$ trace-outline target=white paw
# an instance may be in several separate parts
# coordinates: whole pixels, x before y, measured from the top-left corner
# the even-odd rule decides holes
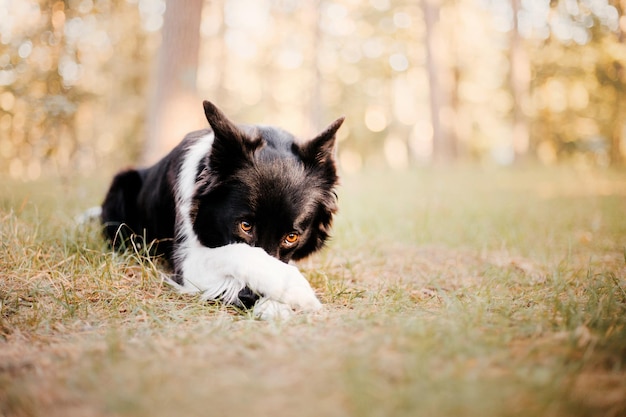
[[[255,305],[253,309],[253,316],[261,320],[288,320],[293,315],[293,311],[290,306],[284,303],[266,298],[260,298]]]
[[[290,276],[286,283],[286,287],[280,297],[280,301],[284,302],[296,310],[309,311],[316,311],[321,309],[322,305],[316,296],[308,281],[304,277],[298,270],[296,267],[290,266]]]

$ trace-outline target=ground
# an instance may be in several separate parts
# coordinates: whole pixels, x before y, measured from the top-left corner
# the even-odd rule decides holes
[[[281,322],[262,322],[228,306],[200,303],[195,296],[180,296],[162,282],[159,264],[136,254],[115,255],[107,250],[96,225],[76,226],[72,218],[83,209],[101,201],[109,178],[53,179],[26,184],[4,181],[0,193],[0,416],[205,416],[210,415],[307,416],[626,416],[626,172],[567,168],[506,170],[490,168],[460,168],[396,173],[378,172],[344,177],[339,191],[340,209],[332,241],[326,250],[298,264],[325,304],[324,311]]]

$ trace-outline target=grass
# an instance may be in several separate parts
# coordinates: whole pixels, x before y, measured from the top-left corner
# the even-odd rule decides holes
[[[334,238],[328,249],[299,265],[326,304],[323,314],[297,316],[289,322],[260,322],[227,306],[199,303],[196,297],[178,295],[162,283],[158,265],[135,253],[116,255],[107,251],[96,226],[76,227],[71,218],[81,210],[100,202],[108,179],[49,180],[27,184],[3,182],[0,203],[0,416],[205,416],[209,415],[312,416],[617,416],[626,415],[626,173],[609,171],[579,171],[564,168],[516,171],[468,169],[365,174],[344,178]]]

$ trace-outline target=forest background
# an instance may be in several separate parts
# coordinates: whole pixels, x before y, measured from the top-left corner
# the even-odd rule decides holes
[[[507,165],[536,161],[546,165],[570,161],[578,165],[620,165],[626,151],[626,91],[625,0],[370,0],[304,1],[288,0],[197,0],[181,2],[158,0],[0,0],[0,174],[31,181],[52,173],[63,175],[113,170],[124,164],[153,162],[191,130],[205,127],[200,100],[211,99],[237,122],[275,124],[305,138],[341,114],[348,118],[340,132],[339,161],[344,174],[370,167],[406,168],[410,166],[464,162]]]

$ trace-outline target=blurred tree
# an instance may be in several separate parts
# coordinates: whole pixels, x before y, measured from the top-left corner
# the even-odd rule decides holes
[[[182,2],[175,0],[167,0],[164,18],[161,46],[158,53],[158,59],[152,97],[148,107],[146,136],[141,162],[145,164],[154,163],[181,141],[184,135],[189,131],[203,126],[202,108],[197,93],[196,85],[200,43],[200,28],[203,0],[189,0]]]
[[[615,0],[612,2],[618,13],[619,18],[615,36],[616,49],[619,51],[611,60],[612,61],[607,69],[610,82],[613,86],[614,92],[614,104],[613,108],[614,114],[612,118],[613,122],[610,134],[610,149],[609,158],[612,165],[620,165],[624,163],[624,154],[626,150],[622,148],[622,142],[626,132],[626,52],[625,38],[626,24],[626,17],[624,14],[626,7],[626,0]]]
[[[534,74],[532,90],[537,113],[532,122],[532,138],[539,155],[551,159],[584,158],[603,165],[623,163],[624,151],[622,147],[626,125],[626,110],[624,105],[626,86],[626,75],[624,69],[626,50],[623,43],[624,9],[624,0],[604,1],[559,1],[550,2],[550,13],[547,19],[549,33],[532,51],[531,59]]]
[[[36,179],[51,171],[71,176],[78,170],[91,170],[101,167],[104,160],[126,161],[136,142],[127,140],[136,135],[138,116],[144,113],[142,108],[146,62],[152,51],[148,37],[143,29],[137,5],[123,0],[98,1],[16,0],[0,2],[0,173],[23,179]]]
[[[309,20],[308,25],[313,28],[311,47],[313,58],[311,65],[313,72],[311,87],[311,92],[309,102],[309,117],[312,130],[317,131],[323,128],[325,122],[322,118],[322,83],[323,81],[320,69],[320,50],[322,46],[322,33],[320,25],[321,7],[321,0],[309,1]]]
[[[515,159],[518,162],[526,157],[529,147],[529,132],[526,115],[524,111],[524,107],[528,107],[528,103],[530,91],[530,64],[519,30],[519,20],[520,0],[511,0],[511,7],[513,15],[512,20],[512,28],[510,32],[509,61],[509,77],[510,89],[512,97],[512,143]]]
[[[139,159],[144,163],[155,161],[181,140],[183,133],[206,126],[196,91],[220,103],[237,121],[277,124],[299,135],[309,135],[341,113],[349,120],[340,131],[339,161],[347,171],[385,166],[403,169],[411,160],[425,163],[463,158],[504,164],[537,154],[544,163],[570,159],[607,165],[622,163],[625,154],[626,98],[625,0],[370,0],[362,1],[346,0],[299,2],[295,0],[189,0],[0,0],[0,173],[33,180],[52,170],[70,175],[78,170],[112,169]],[[145,77],[153,67],[155,77]]]
[[[440,75],[443,71],[439,62],[438,50],[443,43],[439,38],[440,33],[438,29],[440,5],[437,0],[422,0],[422,6],[425,28],[426,65],[428,76],[430,110],[433,138],[433,156],[436,163],[447,163],[451,161],[455,158],[455,146],[452,135],[447,127],[453,122],[442,123],[441,117],[445,110],[448,98],[440,80]]]

